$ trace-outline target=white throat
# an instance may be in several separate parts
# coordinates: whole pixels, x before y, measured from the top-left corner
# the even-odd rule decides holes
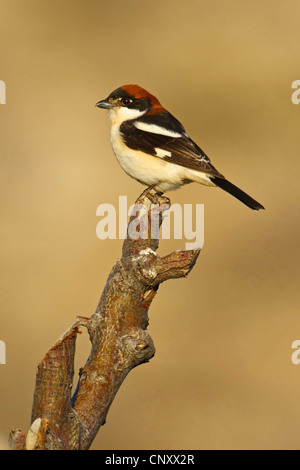
[[[126,107],[117,106],[112,109],[109,109],[107,113],[112,125],[116,125],[119,126],[125,121],[135,119],[141,116],[146,113],[146,110],[142,111],[135,109],[126,108]]]

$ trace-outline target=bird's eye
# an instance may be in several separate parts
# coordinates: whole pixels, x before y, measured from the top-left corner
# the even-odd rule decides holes
[[[128,98],[123,98],[122,100],[122,104],[126,105],[126,106],[132,103],[132,99]]]

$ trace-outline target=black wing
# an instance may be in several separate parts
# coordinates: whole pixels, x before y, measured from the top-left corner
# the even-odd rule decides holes
[[[126,121],[121,125],[120,130],[124,143],[130,148],[134,150],[139,150],[153,156],[178,165],[215,176],[223,177],[211,163],[209,158],[204,152],[186,133],[183,127],[177,119],[169,113],[162,113],[142,116],[137,120]],[[181,137],[175,137],[152,132],[139,129],[136,126],[137,123],[148,125],[155,125],[176,133]],[[159,156],[156,149],[161,150],[160,155],[164,156]],[[165,150],[165,155],[162,154]]]

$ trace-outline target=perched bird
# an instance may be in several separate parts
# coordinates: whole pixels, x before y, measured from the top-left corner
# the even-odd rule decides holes
[[[197,182],[209,186],[218,187],[226,191],[254,210],[265,209],[262,205],[226,179],[211,163],[209,158],[199,146],[189,137],[181,123],[161,105],[157,98],[144,89],[137,85],[125,85],[115,90],[105,99],[98,102],[96,106],[107,110],[111,125],[111,141],[113,150],[120,165],[128,175],[145,185],[154,187],[158,191],[163,193],[170,190],[174,190],[189,182]]]

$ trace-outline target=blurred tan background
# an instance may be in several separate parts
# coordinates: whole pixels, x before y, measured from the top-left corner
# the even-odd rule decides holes
[[[122,241],[101,241],[96,238],[96,207],[103,202],[117,204],[119,195],[127,195],[130,205],[144,188],[121,171],[110,147],[108,119],[94,104],[120,85],[136,82],[158,96],[164,105],[182,121],[191,137],[205,150],[222,173],[266,206],[266,212],[254,213],[224,192],[194,184],[170,194],[173,203],[205,203],[205,244],[197,265],[188,278],[163,284],[150,309],[150,331],[158,352],[153,360],[131,372],[116,397],[106,421],[92,447],[98,449],[299,449],[300,404],[299,400],[300,368],[291,364],[291,342],[300,338],[299,269],[299,141],[300,107],[291,103],[291,83],[299,78],[300,2],[290,1],[186,0],[123,1],[79,0],[0,0],[0,79],[7,83],[7,105],[0,105],[1,304],[0,337],[7,345],[7,365],[0,365],[0,436],[2,448],[7,448],[7,436],[11,425],[27,430],[29,426],[36,367],[46,351],[78,316],[93,313],[110,269],[120,255]],[[83,366],[90,347],[85,331],[78,341],[76,368]],[[160,254],[184,247],[185,241],[162,241]]]

